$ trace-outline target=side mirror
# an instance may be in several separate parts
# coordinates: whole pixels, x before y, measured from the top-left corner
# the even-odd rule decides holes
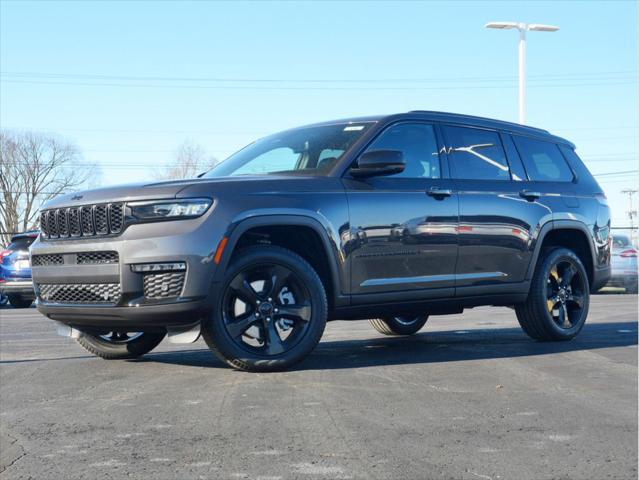
[[[403,152],[396,150],[373,150],[365,153],[360,156],[357,162],[357,166],[350,169],[349,173],[356,178],[363,178],[377,176],[391,175],[403,172],[406,166],[405,160],[403,158]]]

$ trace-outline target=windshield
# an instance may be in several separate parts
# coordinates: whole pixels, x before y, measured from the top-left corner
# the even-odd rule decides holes
[[[345,123],[296,129],[269,136],[252,143],[215,167],[204,175],[205,178],[246,175],[292,174],[311,175],[325,175],[339,159],[362,135],[373,123],[368,121],[359,123]]]

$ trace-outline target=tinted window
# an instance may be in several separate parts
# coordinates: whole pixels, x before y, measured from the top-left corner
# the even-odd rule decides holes
[[[440,164],[436,138],[433,126],[428,124],[410,123],[404,123],[392,126],[386,130],[369,146],[367,150],[397,150],[402,151],[406,164],[406,168],[402,173],[394,175],[393,178],[399,177],[408,178],[440,178]]]
[[[445,126],[444,130],[447,141],[447,149],[454,173],[454,178],[463,179],[492,180],[510,180],[510,173],[504,150],[498,133],[496,132],[464,127]]]
[[[512,136],[531,181],[558,181],[569,182],[573,180],[573,174],[556,144],[526,137]]]

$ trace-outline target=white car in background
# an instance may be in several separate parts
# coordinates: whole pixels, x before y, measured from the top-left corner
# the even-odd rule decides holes
[[[626,292],[636,294],[638,287],[638,262],[637,260],[639,252],[633,245],[629,236],[617,234],[613,234],[613,243],[611,267],[611,277],[607,286],[624,288]]]

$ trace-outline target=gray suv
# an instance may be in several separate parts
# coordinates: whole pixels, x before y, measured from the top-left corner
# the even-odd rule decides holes
[[[367,319],[383,335],[409,335],[421,330],[430,315],[454,314],[479,305],[512,306],[524,331],[535,340],[570,340],[582,329],[588,312],[590,293],[606,283],[610,274],[610,212],[604,193],[575,152],[573,144],[546,131],[495,120],[446,113],[417,111],[403,114],[333,121],[290,130],[257,140],[197,179],[104,188],[63,196],[47,202],[41,213],[41,235],[31,248],[33,276],[40,312],[58,323],[60,333],[74,337],[86,350],[106,359],[137,357],[152,350],[166,335],[171,342],[194,342],[201,334],[213,352],[231,366],[244,370],[265,371],[285,368],[305,358],[319,342],[328,319]]]

